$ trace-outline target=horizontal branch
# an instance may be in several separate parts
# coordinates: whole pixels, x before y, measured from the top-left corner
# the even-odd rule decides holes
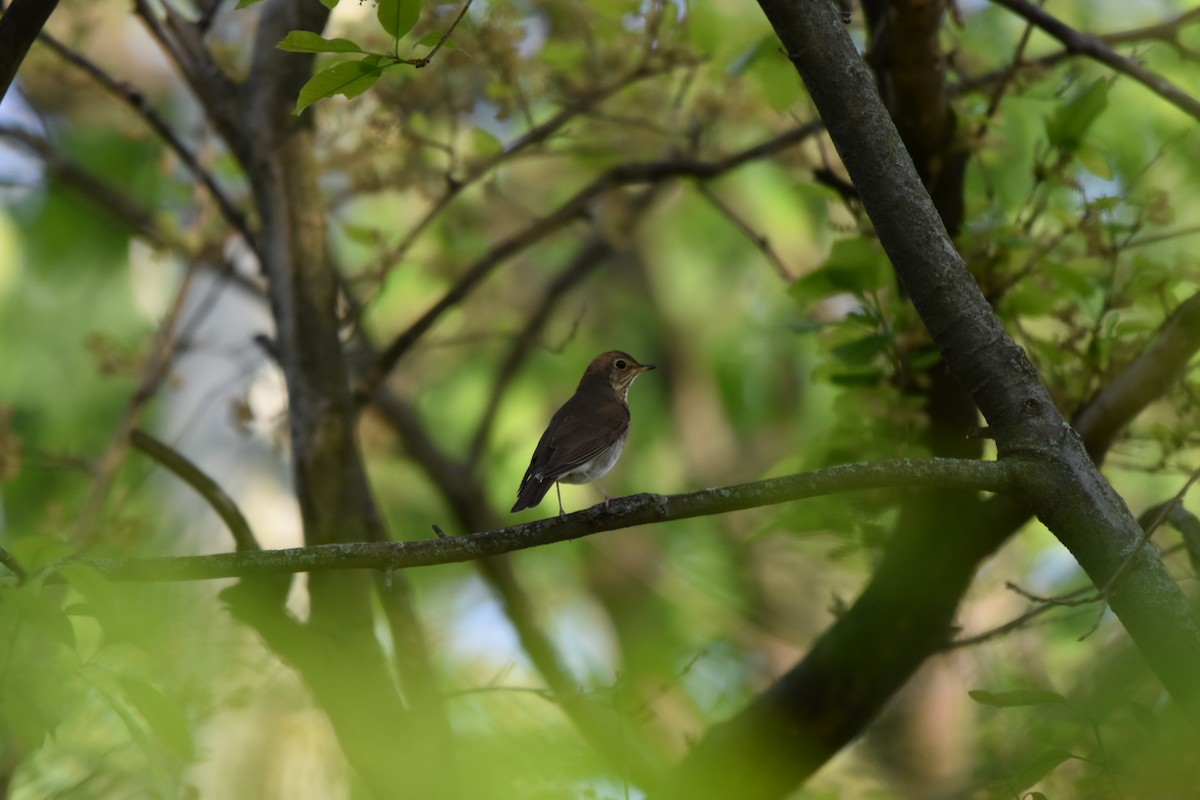
[[[350,569],[390,570],[461,562],[579,538],[606,531],[746,509],[841,492],[885,488],[943,488],[1003,493],[1017,490],[1030,463],[1019,459],[991,461],[936,459],[904,459],[844,465],[739,485],[705,489],[677,495],[638,494],[622,498],[559,518],[555,517],[480,533],[417,541],[340,543],[277,550],[176,557],[67,559],[54,565],[86,564],[113,581],[185,581]]]

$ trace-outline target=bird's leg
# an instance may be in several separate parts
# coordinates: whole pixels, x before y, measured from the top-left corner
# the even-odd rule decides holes
[[[607,511],[609,507],[609,502],[612,498],[607,492],[597,481],[593,480],[591,483],[600,491],[604,497],[604,506]]]
[[[561,518],[565,517],[565,511],[564,511],[561,499],[561,490],[559,485],[556,481],[555,485],[560,511],[559,517]]]

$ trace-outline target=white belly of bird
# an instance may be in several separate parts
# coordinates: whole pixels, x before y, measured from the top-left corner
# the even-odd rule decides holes
[[[618,459],[623,449],[624,441],[620,439],[616,444],[579,467],[575,470],[559,479],[560,482],[572,484],[582,484],[591,482],[605,475],[614,465]]]

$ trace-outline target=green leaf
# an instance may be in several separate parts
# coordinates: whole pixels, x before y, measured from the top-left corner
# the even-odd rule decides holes
[[[968,692],[969,696],[978,703],[996,707],[1022,707],[1053,704],[1062,705],[1068,705],[1067,698],[1055,692],[1038,690],[1015,690],[995,693],[982,690],[973,690]]]
[[[332,10],[338,5],[339,0],[320,0],[325,7]]]
[[[101,608],[111,608],[115,603],[115,594],[112,585],[100,572],[90,565],[79,563],[63,565],[58,572],[74,590],[84,597],[91,605]]]
[[[63,538],[51,535],[31,535],[16,540],[9,546],[9,550],[21,565],[30,573],[35,573],[43,568],[72,554],[73,550],[70,544]]]
[[[840,293],[851,293],[859,296],[883,287],[888,279],[890,263],[875,239],[870,237],[856,237],[838,241],[833,246],[828,258],[823,266],[794,282],[788,291],[799,301],[815,301]]]
[[[256,4],[263,1],[261,0],[239,0],[234,9],[242,9]]]
[[[377,11],[377,17],[384,30],[395,39],[400,39],[409,32],[416,23],[419,17],[421,9],[420,0],[379,0]]]
[[[1086,134],[1091,125],[1105,109],[1107,105],[1108,83],[1102,79],[1097,79],[1079,94],[1063,103],[1046,123],[1046,132],[1051,145],[1059,149],[1069,152],[1076,152],[1083,143]]]
[[[340,94],[350,98],[357,97],[369,89],[378,79],[383,70],[395,64],[391,62],[381,64],[382,59],[375,55],[370,55],[360,60],[340,63],[319,71],[301,88],[294,113],[298,115],[310,105],[320,99]]]
[[[1074,153],[1079,162],[1091,173],[1105,180],[1113,180],[1113,170],[1106,156],[1091,143],[1081,143]]]
[[[58,602],[44,595],[35,587],[27,587],[7,589],[0,593],[0,602],[6,604],[20,622],[30,626],[37,635],[53,639],[71,648],[75,647],[75,634],[74,629],[66,613]]]
[[[30,751],[40,747],[60,722],[60,715],[46,701],[46,693],[38,684],[47,677],[34,672],[8,675],[0,692],[0,705],[4,707],[3,728]]]
[[[194,749],[191,729],[182,706],[150,684],[138,679],[122,675],[118,680],[126,699],[143,717],[162,743],[174,754],[184,760],[188,760],[194,755]]]
[[[879,354],[885,351],[892,339],[891,335],[879,333],[872,333],[861,338],[835,346],[830,351],[833,356],[845,364],[855,366],[867,365]]]
[[[306,53],[337,52],[366,53],[356,42],[342,38],[327,39],[311,31],[295,30],[290,32],[276,47],[284,51]]]

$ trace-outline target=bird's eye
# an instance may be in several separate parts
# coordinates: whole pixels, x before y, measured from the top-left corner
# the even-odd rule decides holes
[[[627,368],[627,362],[623,359],[619,359],[615,361],[615,365],[618,369],[623,370]]]

